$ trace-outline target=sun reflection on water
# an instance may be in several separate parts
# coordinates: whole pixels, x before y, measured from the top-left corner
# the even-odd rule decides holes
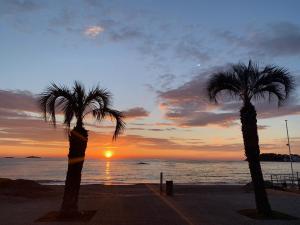
[[[111,179],[112,179],[111,176],[111,168],[110,161],[106,161],[105,168],[105,180],[104,184],[106,185],[110,185],[112,184]]]

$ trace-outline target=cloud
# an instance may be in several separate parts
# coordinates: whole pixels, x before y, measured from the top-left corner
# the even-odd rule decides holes
[[[257,107],[258,114],[258,118],[264,119],[269,118],[279,117],[289,115],[299,115],[300,113],[300,105],[298,104],[299,100],[298,99],[294,97],[293,99],[295,99],[295,102],[287,104],[279,108],[278,108],[276,104],[268,104],[268,102],[265,102],[265,104],[257,104],[256,109]]]
[[[10,14],[21,13],[31,12],[41,8],[41,5],[36,2],[37,1],[27,0],[3,0],[1,1],[0,2],[0,15]]]
[[[191,59],[196,61],[197,62],[206,62],[210,60],[210,57],[207,51],[202,47],[202,43],[199,41],[195,41],[187,39],[184,36],[183,39],[177,43],[176,50],[176,54],[179,58],[184,60]]]
[[[179,143],[177,139],[158,138],[154,137],[146,137],[138,135],[127,135],[123,137],[119,140],[120,147],[121,146],[127,145],[131,143],[130,145],[134,145],[139,149],[147,149],[155,151],[156,150],[174,150],[197,151],[201,152],[202,151],[222,151],[226,149],[226,150],[231,151],[238,151],[242,149],[242,144],[239,143],[235,144],[221,145],[217,145],[199,144],[199,141],[196,142],[192,144],[185,143],[183,142]],[[186,141],[190,142],[190,140]]]
[[[231,44],[244,48],[248,49],[248,54],[253,55],[265,55],[273,57],[276,56],[296,56],[300,55],[300,26],[289,22],[279,22],[266,25],[263,29],[256,28],[249,29],[242,34],[238,34],[230,31],[217,32],[217,35]]]
[[[40,118],[34,118],[24,117],[20,118],[7,119],[5,118],[0,118],[1,125],[0,127],[3,133],[1,133],[1,139],[9,138],[10,139],[21,140],[24,142],[48,142],[46,141],[53,142],[51,141],[59,142],[63,141],[68,138],[65,133],[63,127],[59,126],[55,129],[47,123],[46,123]]]
[[[157,132],[168,131],[172,131],[177,129],[172,127],[170,128],[164,128],[166,129],[158,128],[149,128],[133,127],[129,127],[125,129],[128,130],[132,130],[137,131],[135,130],[140,131],[152,131]]]
[[[117,29],[109,31],[109,39],[114,42],[126,41],[129,40],[136,39],[145,38],[145,34],[139,29],[134,27],[126,26],[122,26]]]
[[[7,155],[9,149],[15,149],[11,155],[17,154],[28,154],[37,152],[41,155],[63,155],[67,153],[68,147],[68,139],[63,127],[59,123],[55,130],[50,124],[44,122],[41,118],[31,114],[39,111],[35,104],[36,98],[32,93],[25,91],[6,91],[0,90],[0,130],[1,134],[0,139],[0,144],[2,151],[0,149],[0,154]],[[185,139],[167,138],[147,137],[140,135],[121,135],[117,143],[111,143],[112,133],[111,126],[105,126],[106,131],[96,132],[93,128],[89,132],[89,141],[88,150],[90,151],[108,146],[117,146],[130,152],[139,149],[143,151],[153,152],[149,155],[158,154],[161,150],[184,151],[186,156],[186,151],[197,151],[201,152],[213,149],[218,152],[222,147],[205,145],[197,139]],[[136,118],[148,116],[150,113],[141,107],[136,107],[126,111],[128,118]],[[154,132],[171,131],[177,129],[172,127],[158,128],[152,123],[153,127],[129,128],[134,129]],[[228,146],[230,152],[240,148],[232,146]]]
[[[86,3],[93,7],[99,7],[103,5],[103,2],[98,0],[84,0]]]
[[[254,42],[258,51],[259,49],[268,53],[271,55],[281,56],[286,55],[300,55],[300,26],[286,22],[282,22],[275,24],[271,24],[267,30],[262,32],[257,33],[254,37]]]
[[[270,127],[271,126],[263,125],[257,125],[257,128],[260,130],[264,130]]]
[[[189,81],[175,88],[163,91],[163,90],[157,92],[158,94],[158,100],[159,100],[161,109],[165,111],[166,118],[175,122],[180,126],[191,126],[195,123],[195,126],[203,126],[213,122],[218,124],[221,123],[225,124],[226,118],[223,119],[210,110],[216,108],[216,106],[211,105],[207,97],[206,91],[206,81],[209,75],[224,67],[214,67],[209,70],[205,71],[194,77]],[[233,116],[229,114],[225,116]]]
[[[62,141],[65,135],[62,135],[62,138],[57,134],[62,134],[63,128],[60,126],[57,127],[60,132],[55,131],[51,126],[43,121],[41,117],[35,115],[40,112],[37,102],[37,97],[28,91],[24,91],[16,90],[17,91],[0,90],[0,120],[1,140],[13,140],[18,141],[23,144],[41,141],[47,142],[47,141]]]
[[[170,73],[166,73],[161,75],[158,77],[158,82],[157,82],[159,86],[163,89],[167,89],[167,88],[171,87],[171,86],[175,80],[176,79],[176,75]]]
[[[145,117],[149,116],[149,112],[144,109],[145,108],[139,107],[135,107],[130,109],[129,109],[125,111],[124,110],[124,114],[126,118],[133,119]]]
[[[76,18],[76,15],[69,10],[65,9],[63,9],[57,16],[49,20],[49,26],[48,30],[56,32],[59,28],[62,28],[66,30],[67,31],[71,31],[76,30],[77,32],[77,29],[75,29],[74,22],[74,18]]]
[[[104,32],[104,28],[98,25],[96,26],[89,26],[89,27],[85,29],[84,33],[87,37],[92,38],[93,38],[97,37],[100,33]]]
[[[143,60],[147,60],[149,64],[149,68],[154,69],[154,67],[165,68],[169,66],[166,62],[172,58],[178,61],[187,60],[193,60],[195,64],[204,61],[211,60],[204,43],[196,36],[199,32],[195,30],[191,30],[191,26],[180,25],[170,20],[162,22],[159,13],[139,6],[137,8],[125,7],[119,4],[116,5],[107,1],[85,0],[79,2],[75,8],[68,4],[64,4],[58,7],[53,4],[47,4],[42,13],[47,16],[42,20],[39,20],[40,13],[31,13],[25,17],[21,15],[14,15],[13,23],[15,23],[13,27],[20,31],[27,32],[49,32],[56,35],[58,34],[62,35],[67,33],[70,35],[64,35],[62,41],[67,42],[64,44],[76,46],[79,39],[73,38],[79,35],[83,35],[88,38],[93,39],[95,44],[99,46],[99,40],[101,46],[106,43],[120,43],[124,44],[129,48],[135,50]],[[14,7],[18,8],[22,7],[26,10],[33,10],[39,2],[31,0],[25,1],[12,0]],[[12,23],[12,19],[7,19],[6,23]],[[96,39],[101,35],[101,40]],[[85,8],[88,10],[82,10],[79,8]],[[9,1],[5,1],[10,5]]]
[[[202,112],[197,112],[193,114],[192,113],[191,118],[182,117],[176,121],[180,122],[180,126],[187,127],[192,127],[212,125],[217,125],[225,127],[228,127],[236,124],[234,121],[238,119],[238,113],[222,113]],[[168,117],[171,119],[173,118]]]
[[[213,125],[226,126],[231,126],[236,124],[239,119],[239,110],[241,107],[241,102],[232,102],[225,96],[220,96],[223,101],[220,101],[221,104],[217,105],[210,103],[206,91],[206,82],[208,77],[215,72],[221,70],[228,68],[228,64],[224,66],[211,68],[210,70],[205,71],[194,77],[189,81],[173,89],[163,91],[163,90],[157,92],[158,96],[158,100],[160,104],[160,108],[164,111],[166,119],[173,121],[179,126],[186,127]],[[258,114],[258,118],[264,119],[278,117],[288,115],[293,115],[300,114],[300,108],[299,99],[295,96],[291,96],[288,102],[282,107],[278,109],[276,101],[270,103],[268,102],[260,102],[256,103],[256,107]]]
[[[37,99],[35,95],[28,91],[24,91],[16,90],[17,91],[0,90],[0,109],[13,110],[18,110],[36,112],[38,111]]]
[[[7,149],[4,147],[10,147],[21,152],[27,148],[31,151],[33,149],[43,149],[48,149],[50,148],[59,152],[63,147],[67,152],[68,138],[64,128],[59,122],[55,130],[49,123],[44,122],[42,118],[38,115],[40,111],[37,105],[37,97],[28,91],[16,91],[0,90],[0,145],[3,150],[0,154],[7,154]]]
[[[260,119],[265,119],[279,117],[287,115],[296,115],[300,114],[300,109],[299,98],[295,95],[291,95],[287,101],[280,107],[278,107],[277,102],[278,101],[271,101],[269,102],[268,100],[264,101],[255,102],[255,107],[258,114],[257,117]],[[232,103],[228,103],[220,105],[220,110],[226,111],[230,111],[238,109],[242,106],[241,102],[230,102]]]

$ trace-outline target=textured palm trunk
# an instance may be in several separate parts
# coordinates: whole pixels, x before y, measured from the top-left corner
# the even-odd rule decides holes
[[[67,177],[66,177],[64,193],[63,200],[61,207],[61,216],[72,216],[78,214],[78,197],[80,188],[81,178],[81,174],[83,166],[85,154],[88,138],[88,132],[81,126],[77,125],[71,132],[69,136],[69,142],[70,146],[69,147],[68,164]]]
[[[249,166],[253,186],[255,194],[256,207],[259,214],[262,214],[267,216],[271,214],[271,209],[265,188],[263,176],[259,159],[260,151],[259,144],[259,140],[258,136],[257,127],[256,111],[253,105],[249,102],[243,106],[243,107],[240,111],[242,130],[245,152]]]

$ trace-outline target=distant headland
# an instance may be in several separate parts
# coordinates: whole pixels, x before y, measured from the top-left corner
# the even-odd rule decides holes
[[[268,153],[264,153],[260,154],[260,161],[268,161],[285,162],[290,162],[290,156],[286,154],[282,154]],[[293,162],[300,162],[300,155],[294,154],[292,154],[291,157]]]
[[[24,158],[33,159],[39,159],[42,157],[36,156],[28,156]],[[2,158],[9,159],[13,159],[16,157],[10,156],[6,156]]]

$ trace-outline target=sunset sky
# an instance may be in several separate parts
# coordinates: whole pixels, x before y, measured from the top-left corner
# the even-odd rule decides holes
[[[246,62],[251,58],[262,65],[273,64],[286,67],[296,78],[297,86],[300,76],[300,4],[299,0],[289,1],[199,1],[168,1],[132,0],[128,1],[82,0],[71,1],[21,0],[0,0],[0,156],[22,156],[35,155],[46,157],[66,157],[68,150],[68,142],[64,128],[59,125],[55,130],[41,119],[41,114],[36,104],[37,94],[41,93],[51,82],[72,86],[75,80],[82,82],[88,88],[98,85],[112,91],[114,108],[125,112],[127,128],[116,142],[112,142],[113,124],[109,120],[99,125],[90,117],[86,122],[86,126],[89,131],[89,142],[86,154],[88,158],[103,158],[103,151],[108,150],[113,152],[113,158],[156,158],[238,160],[244,158],[243,145],[239,119],[239,111],[240,103],[233,102],[217,105],[209,103],[204,90],[207,79],[213,72],[228,68],[231,63]],[[262,152],[288,153],[284,120],[288,119],[292,152],[300,155],[300,110],[299,87],[287,103],[278,109],[276,103],[261,102],[257,104],[259,132]]]

